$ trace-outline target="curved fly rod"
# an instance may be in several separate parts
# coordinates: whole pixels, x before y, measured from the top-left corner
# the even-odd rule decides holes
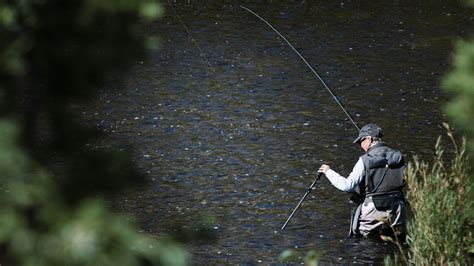
[[[207,63],[214,73],[215,73],[215,69],[214,68],[208,59],[205,54],[202,50],[193,36],[190,31],[186,26],[180,16],[176,11],[173,6],[170,0],[168,0],[168,5],[169,3],[170,8],[178,19],[188,34],[190,36],[191,40],[200,52],[201,54],[199,55],[202,55]]]
[[[326,89],[334,99],[339,106],[359,132],[360,129],[352,118],[348,111],[344,107],[326,83],[316,71],[308,62],[290,42],[275,28],[267,21],[254,12],[248,8],[243,6],[239,6],[249,12],[261,20],[280,36],[292,49],[303,61],[310,69],[314,74],[322,83]],[[318,173],[316,178],[307,190],[303,196],[298,204],[288,218],[280,230],[283,230],[294,215],[302,203],[312,190],[315,185],[322,175],[322,173]]]
[[[267,21],[254,12],[248,8],[243,6],[240,6],[241,8],[246,10],[258,18],[266,24],[282,38],[292,49],[303,61],[310,69],[315,75],[322,83],[326,89],[331,95],[342,110],[352,123],[357,129],[359,131],[361,130],[360,129],[352,118],[351,116],[329,87],[326,83],[310,64],[308,62],[298,51],[282,34]]]

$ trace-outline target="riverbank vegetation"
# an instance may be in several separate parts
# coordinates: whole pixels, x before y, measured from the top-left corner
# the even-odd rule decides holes
[[[474,252],[474,242],[472,229],[474,225],[473,194],[473,179],[472,156],[474,148],[474,41],[463,41],[458,43],[454,59],[454,68],[443,80],[442,87],[451,97],[445,108],[445,112],[461,134],[465,136],[462,141],[456,140],[453,131],[448,125],[444,123],[450,144],[441,144],[441,136],[436,143],[433,162],[429,164],[421,161],[415,157],[409,165],[407,175],[408,197],[413,213],[413,218],[408,226],[409,261],[403,261],[397,256],[394,260],[387,258],[385,264],[397,264],[401,262],[419,265],[471,265]],[[469,6],[474,7],[474,1],[468,1]],[[448,161],[445,157],[454,158]]]
[[[474,251],[474,243],[472,229],[474,225],[473,194],[473,183],[472,154],[474,147],[474,41],[463,41],[458,44],[454,58],[454,68],[443,81],[442,86],[451,98],[445,108],[446,112],[450,119],[466,138],[461,145],[457,143],[451,129],[446,125],[447,133],[451,143],[446,150],[443,149],[440,140],[436,143],[435,156],[432,166],[415,159],[409,170],[407,179],[409,188],[408,196],[414,213],[414,220],[409,227],[409,238],[411,262],[417,265],[445,264],[460,265],[467,265]],[[443,159],[447,152],[453,153],[454,159],[450,162]],[[470,1],[470,5],[474,7],[474,1]]]
[[[413,213],[413,219],[408,226],[409,237],[408,242],[410,249],[410,262],[416,265],[468,265],[469,251],[473,244],[473,236],[470,228],[472,203],[469,199],[469,195],[472,191],[472,187],[469,181],[469,166],[465,151],[465,143],[458,145],[454,139],[451,129],[447,128],[449,137],[452,142],[448,150],[444,150],[440,139],[436,142],[434,163],[430,165],[415,158],[408,168],[407,181],[409,187],[408,197]],[[454,152],[454,159],[450,162],[445,162],[446,152]]]
[[[472,197],[472,170],[466,152],[466,143],[464,138],[461,144],[456,142],[452,129],[445,124],[450,145],[442,144],[441,137],[436,141],[434,158],[431,164],[422,161],[415,157],[408,165],[406,178],[408,187],[407,195],[413,215],[408,224],[408,235],[407,240],[408,250],[399,249],[401,255],[394,258],[386,258],[386,265],[412,264],[417,265],[470,265],[470,257],[474,251],[474,245],[472,227],[473,210]],[[446,157],[454,159],[447,161]]]

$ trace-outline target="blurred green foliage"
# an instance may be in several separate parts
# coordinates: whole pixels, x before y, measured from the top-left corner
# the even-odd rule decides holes
[[[295,251],[291,249],[287,249],[280,254],[278,258],[278,261],[282,263],[287,263],[291,262],[295,263],[298,261],[299,257],[299,256]]]
[[[186,265],[190,257],[178,244],[168,240],[158,241],[137,233],[137,229],[124,217],[111,213],[100,200],[90,198],[82,201],[73,208],[64,203],[60,193],[56,189],[56,185],[41,166],[37,165],[20,148],[17,141],[19,131],[12,120],[4,119],[0,121],[0,171],[4,173],[0,192],[2,205],[0,216],[0,240],[2,252],[1,262],[7,265],[159,265]]]
[[[32,0],[10,1],[0,0],[0,93],[0,217],[0,265],[184,265],[189,263],[189,254],[175,241],[163,239],[157,240],[143,234],[125,217],[111,212],[98,196],[144,181],[142,176],[131,162],[128,154],[93,150],[86,144],[94,141],[99,137],[96,130],[82,125],[71,109],[71,105],[89,100],[112,74],[118,75],[136,60],[142,60],[150,44],[156,48],[156,37],[147,38],[139,33],[141,24],[155,19],[162,13],[162,7],[153,0],[70,0]]]
[[[474,41],[463,41],[458,43],[454,59],[454,68],[446,77],[443,82],[443,87],[451,96],[451,98],[445,109],[450,118],[455,124],[468,138],[468,147],[471,152],[474,151]]]
[[[280,254],[278,258],[278,262],[288,264],[303,264],[309,266],[315,266],[319,265],[319,262],[322,256],[322,252],[321,252],[314,250],[310,250],[304,255],[304,259],[301,253],[296,251],[292,249],[287,249]]]

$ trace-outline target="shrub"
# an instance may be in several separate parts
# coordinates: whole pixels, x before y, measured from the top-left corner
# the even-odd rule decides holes
[[[473,247],[473,238],[470,229],[470,215],[472,211],[472,202],[468,199],[473,187],[469,182],[469,166],[467,156],[465,152],[466,144],[464,139],[460,147],[453,137],[452,130],[445,124],[449,138],[453,145],[454,159],[449,163],[444,162],[446,155],[441,143],[441,137],[437,141],[435,147],[435,157],[432,165],[421,161],[416,157],[409,164],[407,172],[407,181],[409,189],[407,194],[413,213],[413,219],[408,225],[408,238],[410,262],[416,265],[431,265],[435,264],[448,265],[467,265],[469,258],[469,249]]]

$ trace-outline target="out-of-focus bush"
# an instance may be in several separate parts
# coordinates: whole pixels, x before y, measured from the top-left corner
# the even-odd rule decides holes
[[[465,41],[458,43],[454,60],[454,69],[447,75],[442,84],[444,89],[451,95],[451,99],[446,106],[445,109],[451,121],[453,121],[457,128],[459,128],[467,138],[468,148],[470,152],[474,151],[474,41]]]
[[[87,143],[97,141],[97,131],[81,124],[71,109],[71,105],[85,102],[91,98],[110,76],[125,71],[130,64],[144,58],[150,40],[139,32],[141,25],[157,18],[162,13],[162,7],[153,0],[124,1],[120,0],[42,0],[25,0],[21,1],[0,1],[0,236],[0,265],[183,265],[189,263],[189,255],[178,243],[164,239],[154,239],[141,233],[126,217],[111,212],[98,196],[135,184],[143,180],[143,176],[137,171],[126,153],[107,152],[90,149]]]
[[[73,207],[66,205],[55,184],[45,170],[39,165],[33,162],[26,153],[20,149],[17,142],[19,132],[13,120],[3,119],[0,123],[0,172],[2,172],[2,183],[0,189],[0,240],[2,253],[0,260],[4,265],[186,265],[189,261],[189,255],[176,243],[170,240],[162,240],[158,241],[144,235],[137,233],[137,229],[124,217],[110,212],[102,201],[90,198],[82,201]]]

